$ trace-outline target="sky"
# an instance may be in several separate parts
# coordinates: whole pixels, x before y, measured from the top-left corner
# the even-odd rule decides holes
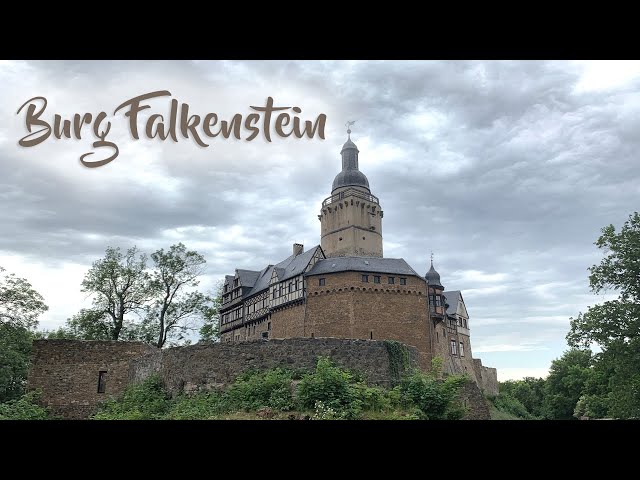
[[[359,148],[359,163],[383,209],[384,257],[403,258],[422,276],[428,270],[431,251],[446,290],[461,290],[470,316],[472,351],[487,366],[497,367],[499,380],[546,375],[551,361],[564,353],[570,317],[609,298],[590,293],[587,268],[603,258],[594,243],[605,225],[620,227],[640,203],[640,61],[0,61],[0,266],[29,280],[51,309],[40,318],[40,329],[53,329],[91,302],[79,285],[92,262],[102,257],[107,246],[138,247],[147,253],[180,242],[204,255],[208,266],[200,288],[211,291],[221,278],[239,268],[258,270],[287,258],[293,242],[303,243],[307,249],[320,243],[319,209],[341,167],[340,148],[346,140],[345,121],[356,120],[351,138]],[[169,90],[173,99],[190,104],[190,114],[216,113],[223,119],[251,113],[250,106],[263,106],[270,95],[276,106],[299,106],[301,120],[327,115],[325,138],[274,138],[269,144],[262,135],[251,141],[214,137],[206,149],[180,137],[178,142],[142,138],[133,141],[123,113],[113,114],[116,107],[132,97],[158,90]],[[106,139],[118,144],[119,156],[105,167],[85,168],[78,157],[92,150],[93,134],[85,130],[81,140],[51,137],[35,147],[20,147],[17,141],[26,135],[24,103],[37,95],[49,101],[41,118],[52,123],[54,113],[68,119],[75,113],[105,111],[113,126]],[[168,99],[155,99],[140,117],[140,123],[156,112],[168,116]]]

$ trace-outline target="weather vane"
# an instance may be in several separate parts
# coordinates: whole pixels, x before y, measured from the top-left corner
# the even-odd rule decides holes
[[[347,121],[345,125],[347,128],[347,132],[349,136],[349,140],[350,139],[350,135],[351,131],[350,127],[357,122],[355,121]]]
[[[431,264],[433,267],[433,255],[434,257],[433,251],[431,251]]]

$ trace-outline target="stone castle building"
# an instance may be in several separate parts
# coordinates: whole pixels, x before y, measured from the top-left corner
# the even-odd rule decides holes
[[[342,169],[334,179],[330,196],[323,201],[319,214],[321,243],[305,251],[303,245],[294,243],[291,257],[258,271],[237,269],[234,275],[226,276],[223,288],[220,329],[222,342],[241,342],[263,338],[281,339],[305,337],[328,337],[350,339],[395,340],[417,348],[421,368],[428,369],[434,356],[444,359],[444,373],[466,373],[482,387],[497,384],[495,369],[483,367],[480,359],[473,358],[470,337],[469,318],[462,294],[459,290],[445,291],[432,260],[430,269],[425,276],[420,275],[403,258],[385,258],[383,254],[382,220],[384,216],[379,198],[373,195],[367,177],[359,169],[358,147],[351,141],[350,136],[341,149]]]
[[[357,146],[349,138],[342,148],[342,170],[335,178],[330,196],[323,201],[318,217],[321,225],[321,244],[305,251],[303,245],[294,244],[291,257],[257,271],[239,269],[225,279],[221,312],[221,343],[201,342],[195,345],[162,349],[140,342],[60,340],[35,340],[33,346],[28,388],[42,391],[41,403],[63,418],[89,418],[106,399],[119,396],[129,384],[138,382],[152,374],[158,374],[171,394],[224,387],[245,370],[285,366],[295,369],[313,369],[318,356],[328,356],[340,366],[360,371],[373,383],[390,386],[400,379],[387,340],[395,340],[405,344],[409,355],[409,368],[429,369],[433,358],[442,357],[444,373],[466,373],[473,381],[466,385],[462,397],[471,410],[467,418],[489,419],[489,410],[482,394],[498,394],[496,369],[483,367],[480,359],[472,357],[469,318],[461,291],[445,291],[433,263],[425,276],[420,275],[404,259],[384,258],[383,253],[382,222],[383,214],[379,199],[372,194],[367,177],[359,170]]]

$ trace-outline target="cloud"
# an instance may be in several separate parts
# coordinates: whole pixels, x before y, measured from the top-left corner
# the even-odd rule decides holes
[[[428,269],[431,250],[445,288],[462,290],[471,319],[472,347],[500,369],[512,367],[532,344],[541,348],[528,357],[532,368],[541,368],[561,354],[570,317],[602,299],[589,293],[587,268],[602,257],[593,244],[605,224],[621,225],[640,202],[637,153],[640,147],[640,95],[637,65],[622,63],[610,68],[584,62],[446,61],[337,62],[259,61],[121,61],[25,62],[0,62],[0,263],[37,284],[52,309],[42,318],[43,324],[55,326],[84,306],[78,297],[80,276],[108,245],[127,247],[136,244],[148,252],[180,241],[202,252],[207,260],[206,289],[235,268],[261,269],[288,256],[293,242],[303,242],[307,248],[320,243],[317,213],[340,167],[340,148],[345,139],[344,122],[355,119],[352,137],[360,149],[360,165],[384,211],[383,230],[386,256],[402,257],[421,274]],[[122,101],[149,91],[166,89],[197,113],[216,112],[226,118],[273,97],[277,105],[299,106],[307,116],[327,114],[326,140],[217,141],[205,150],[182,138],[178,143],[147,140],[132,141],[123,116],[115,116],[110,138],[120,146],[120,156],[105,168],[85,169],[77,159],[90,148],[91,140],[52,140],[33,148],[20,148],[16,141],[25,135],[24,119],[15,112],[29,98],[40,94],[49,100],[47,115],[105,111],[110,114]],[[155,102],[154,111],[166,109],[166,102]],[[514,350],[485,350],[503,345]]]

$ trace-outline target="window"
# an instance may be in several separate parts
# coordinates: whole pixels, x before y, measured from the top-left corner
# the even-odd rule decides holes
[[[464,345],[463,341],[461,341],[459,342],[460,356],[463,357],[464,357]]]
[[[282,296],[283,292],[283,286],[281,283],[279,286],[279,294],[277,295]]]
[[[404,278],[400,278],[400,285],[406,285],[406,280],[408,279]]]
[[[296,278],[295,281],[295,290],[297,291],[299,288],[299,278]]]
[[[268,331],[272,330],[271,329],[271,322],[268,322]]]
[[[291,281],[288,285],[288,292],[291,293],[293,292],[293,284]]]
[[[362,277],[362,282],[368,283],[369,281],[369,276],[363,274]]]
[[[325,278],[319,278],[319,286],[325,286]]]
[[[374,332],[370,331],[370,339],[373,340],[373,333]]]
[[[388,284],[394,284],[395,282],[395,278],[393,277],[388,277]]]
[[[436,339],[438,343],[439,341],[439,332],[436,331]]]
[[[275,288],[274,287],[272,298],[275,299],[276,297],[276,292],[277,292]]]
[[[105,393],[106,383],[106,375],[107,371],[99,371],[98,384],[97,389],[97,393]]]
[[[224,287],[224,292],[227,292],[228,290],[229,285],[227,284],[225,284]]]
[[[453,339],[449,342],[451,342],[451,354],[453,355],[457,355],[457,345],[456,340]]]
[[[267,331],[263,332],[262,331],[261,337],[267,339],[268,339],[269,335],[269,332]]]
[[[237,287],[238,285],[238,279],[236,279],[238,278],[234,279],[233,283],[233,287]]]
[[[380,282],[381,277],[379,276],[375,276],[373,277],[374,279],[374,283],[379,284]]]

